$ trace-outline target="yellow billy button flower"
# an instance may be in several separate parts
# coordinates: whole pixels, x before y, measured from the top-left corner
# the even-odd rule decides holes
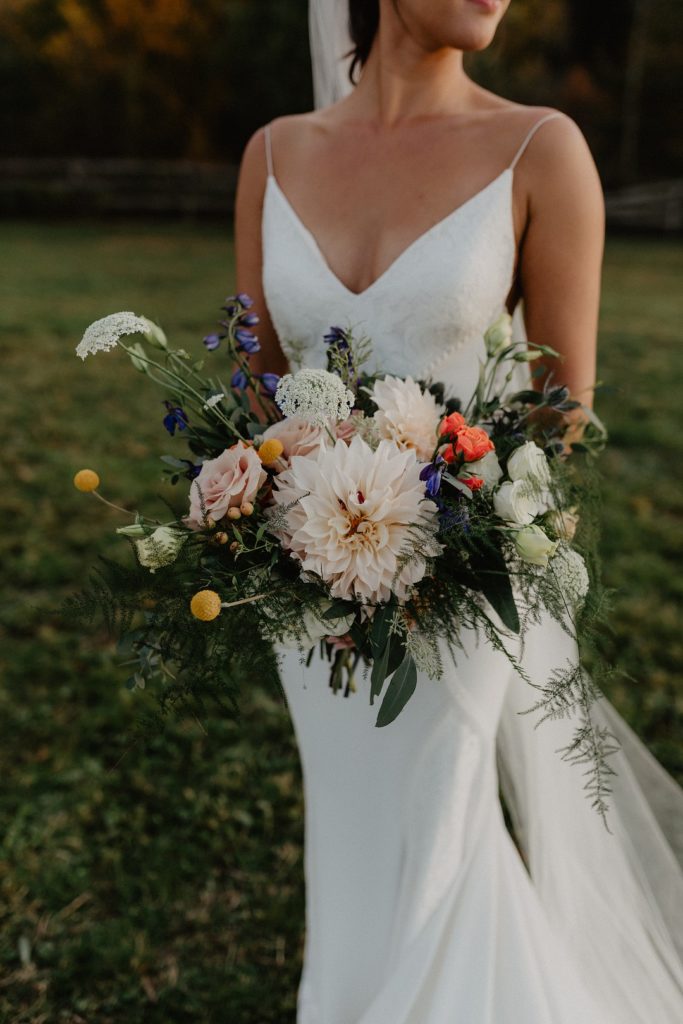
[[[211,621],[219,615],[221,610],[221,600],[219,595],[215,591],[209,590],[203,590],[196,593],[192,598],[190,604],[190,610],[195,617],[202,621]]]
[[[98,475],[95,471],[86,468],[81,470],[76,473],[73,479],[74,486],[80,491],[86,493],[92,492],[98,488],[100,484],[100,479]]]
[[[257,452],[257,453],[263,465],[272,465],[282,454],[284,450],[282,442],[275,438],[270,438],[263,442]]]

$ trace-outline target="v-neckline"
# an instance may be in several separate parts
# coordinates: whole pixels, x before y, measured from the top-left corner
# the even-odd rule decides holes
[[[354,299],[362,299],[370,293],[391,274],[394,269],[410,254],[442,227],[453,219],[471,204],[508,175],[512,176],[513,168],[509,165],[493,179],[470,197],[424,231],[411,241],[367,287],[358,292],[351,290],[339,277],[332,268],[312,232],[307,228],[283,191],[272,172],[267,175],[267,187],[273,187],[302,235],[308,242],[326,273],[346,295]]]

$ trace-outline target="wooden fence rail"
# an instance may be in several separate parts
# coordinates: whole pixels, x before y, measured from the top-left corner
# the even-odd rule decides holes
[[[237,165],[171,161],[120,159],[7,159],[0,159],[0,217],[33,216],[95,216],[100,215],[218,217],[231,217],[237,176]],[[683,229],[683,179],[674,179],[607,191],[606,198],[607,228],[680,233]]]

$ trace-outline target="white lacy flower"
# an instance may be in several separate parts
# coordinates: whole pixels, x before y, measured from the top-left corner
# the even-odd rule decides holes
[[[532,441],[528,441],[516,449],[508,459],[507,472],[510,480],[514,481],[523,479],[531,480],[539,487],[547,487],[552,483],[546,455],[541,448]]]
[[[538,501],[534,493],[533,487],[525,480],[517,480],[513,481],[506,481],[498,488],[493,497],[494,508],[497,515],[510,524],[520,526],[530,525],[539,512]]]
[[[373,388],[372,397],[379,409],[374,415],[380,437],[393,441],[402,449],[414,449],[419,459],[429,462],[436,444],[438,427],[444,411],[430,392],[422,390],[419,384],[409,376],[404,380],[390,376],[382,380],[377,380]]]
[[[589,576],[584,560],[581,555],[567,544],[561,543],[550,561],[548,571],[553,573],[556,583],[572,610],[577,609],[581,606],[589,590]]]
[[[522,560],[531,564],[546,567],[550,559],[555,553],[558,547],[558,542],[552,542],[538,525],[530,525],[522,528],[515,535],[514,541],[516,551]]]
[[[83,361],[87,355],[102,351],[107,351],[115,347],[121,337],[133,334],[148,334],[150,327],[150,321],[131,312],[126,311],[109,315],[92,323],[86,330],[81,341],[76,348],[76,353]]]
[[[438,526],[436,505],[424,497],[424,483],[418,479],[421,467],[413,451],[402,451],[389,441],[382,441],[375,452],[358,435],[348,444],[340,440],[332,448],[321,448],[315,457],[293,456],[290,468],[277,477],[273,496],[278,506],[296,502],[287,514],[287,526],[279,535],[284,547],[301,562],[302,570],[317,574],[329,584],[332,596],[344,599],[358,598],[371,602],[386,602],[394,592],[400,600],[406,598],[410,588],[426,574],[428,557],[438,554],[440,547],[434,538]],[[413,554],[393,581],[401,559],[408,553]]]
[[[331,421],[335,423],[346,420],[350,413],[355,399],[353,394],[338,376],[327,371],[316,369],[303,369],[294,374],[286,374],[279,381],[275,395],[275,401],[286,417],[295,416],[311,424],[323,427]]]
[[[150,535],[141,540],[134,541],[140,564],[153,572],[157,569],[173,563],[176,559],[187,538],[187,535],[170,527],[159,527]]]

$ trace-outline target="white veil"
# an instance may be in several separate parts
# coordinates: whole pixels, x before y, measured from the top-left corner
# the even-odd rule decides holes
[[[590,710],[596,727],[606,727],[621,747],[607,759],[615,774],[609,781],[608,832],[583,788],[582,767],[564,761],[558,752],[572,741],[576,722],[572,717],[543,723],[536,728],[534,714],[518,714],[536,702],[536,692],[516,674],[507,691],[497,736],[497,756],[501,788],[533,885],[569,956],[577,964],[588,991],[604,1009],[605,1024],[679,1024],[683,1019],[683,791],[603,695]],[[309,0],[309,24],[316,109],[331,104],[352,91],[348,76],[349,59],[348,0]],[[523,665],[533,682],[543,683],[554,668],[575,657],[575,644],[549,616],[528,632]],[[517,338],[526,338],[521,302],[512,321]]]

